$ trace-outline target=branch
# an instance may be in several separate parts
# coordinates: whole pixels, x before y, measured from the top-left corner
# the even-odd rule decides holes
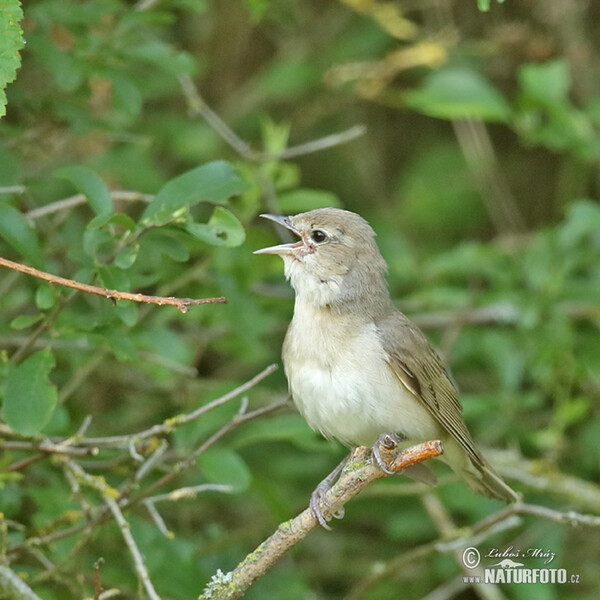
[[[233,399],[247,391],[278,369],[278,364],[271,364],[248,381],[228,393],[189,413],[179,415],[168,419],[164,422],[153,426],[143,431],[124,435],[93,438],[86,438],[73,442],[73,445],[79,446],[126,447],[132,442],[138,442],[153,437],[170,433],[175,429],[196,419],[213,409]]]
[[[184,470],[196,464],[197,457],[224,436],[241,425],[275,411],[286,405],[287,401],[279,401],[242,415],[237,415],[207,440],[189,456],[174,464],[167,473],[153,483],[135,498],[128,500],[121,498],[123,501],[120,507],[123,511],[131,509],[141,503],[158,489],[170,483],[184,472]],[[104,523],[110,518],[110,512],[107,507],[103,509],[97,508],[91,520],[60,530],[52,532],[36,538],[29,538],[25,542],[19,543],[11,548],[12,552],[20,551],[30,546],[37,547],[50,544],[62,539],[78,534],[85,530],[91,530]]]
[[[275,533],[244,559],[232,572],[224,574],[219,570],[212,578],[199,600],[233,600],[242,596],[251,584],[279,559],[284,552],[305,538],[310,531],[319,525],[317,518],[313,515],[310,509],[306,509],[300,515],[280,525]],[[361,446],[353,452],[338,481],[324,496],[319,506],[324,517],[330,519],[343,508],[346,503],[370,483],[380,478],[389,476],[371,458],[371,449]],[[391,451],[381,444],[379,448],[382,459],[391,472],[397,473],[408,467],[443,453],[440,441],[431,441],[400,451],[396,449]]]
[[[41,600],[39,596],[33,592],[25,582],[13,571],[4,565],[0,565],[0,590],[10,595],[7,597],[17,600]]]
[[[64,210],[88,203],[88,198],[83,194],[77,194],[70,197],[59,200],[51,203],[28,211],[25,215],[30,219],[36,219]],[[113,201],[121,201],[130,202],[141,201],[146,203],[150,203],[154,196],[150,194],[145,194],[135,191],[118,190],[109,192]]]
[[[274,154],[259,152],[253,149],[250,144],[238,136],[205,102],[198,91],[191,77],[184,75],[178,78],[191,115],[202,117],[225,142],[242,157],[250,161],[261,162],[280,159],[287,159],[319,151],[345,143],[363,135],[366,131],[366,127],[362,125],[356,125],[344,131],[326,136],[309,142],[288,148]]]
[[[95,447],[81,448],[74,448],[64,445],[55,444],[47,439],[38,442],[14,441],[8,441],[0,440],[0,450],[17,450],[41,452],[47,454],[63,454],[82,457],[85,456],[94,456],[98,454],[99,450]]]
[[[95,476],[91,476],[75,463],[70,461],[65,461],[65,465],[72,473],[74,477],[100,493],[118,525],[120,529],[126,544],[133,558],[136,571],[148,595],[151,600],[160,600],[151,581],[141,553],[136,543],[130,530],[130,526],[124,516],[118,503],[114,498],[118,495],[115,489],[108,485],[103,477]]]
[[[55,275],[0,257],[0,265],[8,268],[43,280],[56,285],[60,285],[83,292],[115,300],[128,300],[136,302],[160,305],[169,305],[176,306],[179,311],[183,313],[187,312],[189,306],[193,306],[214,303],[225,303],[226,299],[222,297],[199,299],[152,296],[136,293],[124,292],[112,289],[102,288],[88,284],[81,283]]]
[[[469,527],[461,527],[444,532],[441,538],[411,549],[383,564],[378,563],[376,567],[354,586],[344,600],[362,600],[379,582],[405,572],[408,566],[413,563],[427,558],[436,554],[451,552],[471,546],[478,546],[486,539],[500,532],[516,528],[521,524],[520,514],[534,515],[557,522],[576,526],[581,525],[593,527],[600,527],[600,516],[580,514],[570,511],[563,513],[543,506],[515,503],[485,518]]]

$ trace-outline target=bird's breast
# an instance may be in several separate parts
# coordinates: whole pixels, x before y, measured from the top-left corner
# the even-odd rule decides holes
[[[337,439],[349,446],[372,444],[382,432],[399,433],[409,438],[429,438],[434,434],[435,426],[432,419],[420,402],[401,385],[388,365],[387,356],[375,324],[351,315],[334,315],[327,309],[317,309],[296,304],[294,316],[287,333],[283,351],[283,359],[290,390],[298,409],[312,428],[318,430],[327,437]]]

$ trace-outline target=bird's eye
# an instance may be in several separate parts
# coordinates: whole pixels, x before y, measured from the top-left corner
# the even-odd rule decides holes
[[[327,238],[328,237],[326,233],[324,231],[320,230],[316,230],[311,233],[311,239],[316,243],[320,243],[324,242]]]

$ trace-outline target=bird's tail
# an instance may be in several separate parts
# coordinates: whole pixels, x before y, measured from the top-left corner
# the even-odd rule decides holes
[[[477,493],[508,502],[517,502],[521,497],[505,483],[501,477],[494,469],[482,456],[472,457],[453,440],[448,440],[444,443],[444,453],[443,458],[467,486]]]

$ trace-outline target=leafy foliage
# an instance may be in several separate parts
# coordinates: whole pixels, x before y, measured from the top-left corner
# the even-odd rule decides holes
[[[0,118],[6,114],[6,103],[5,86],[15,80],[17,70],[21,63],[20,51],[24,45],[23,33],[21,29],[20,24],[23,14],[19,0],[6,0],[0,8]]]

